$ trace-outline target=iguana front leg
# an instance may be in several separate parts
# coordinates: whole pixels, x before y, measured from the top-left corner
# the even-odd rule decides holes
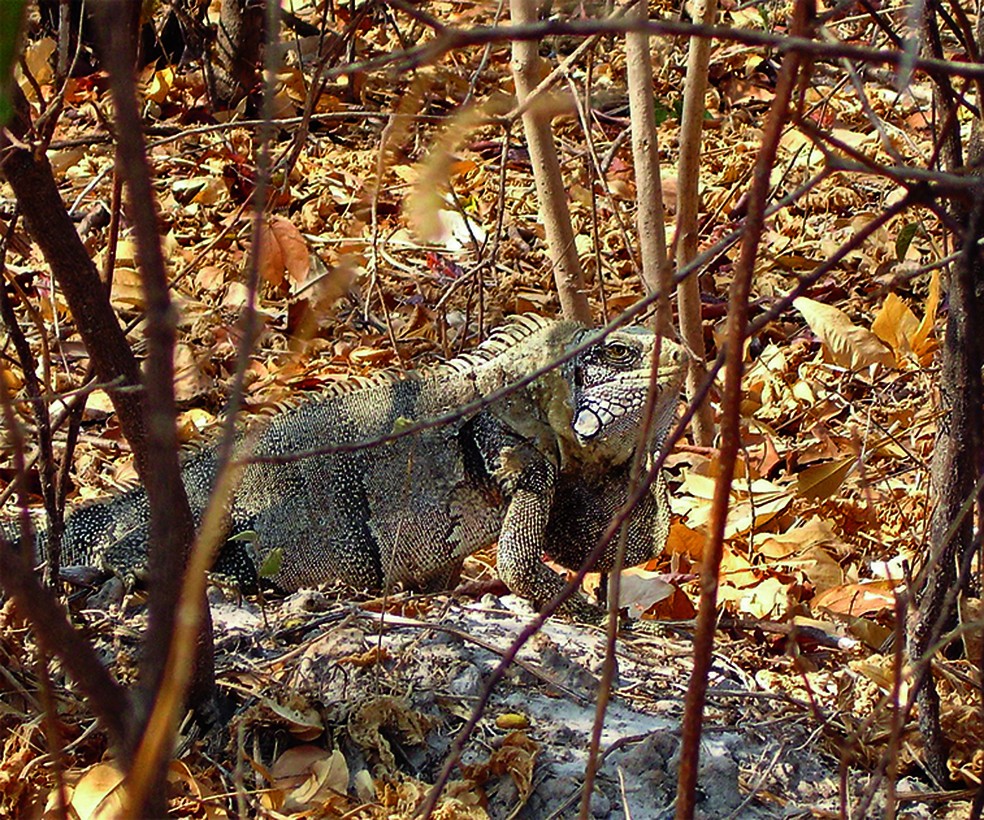
[[[515,433],[491,413],[481,413],[463,430],[471,444],[465,454],[472,453],[473,470],[495,485],[508,500],[498,535],[497,565],[499,577],[514,593],[530,600],[536,608],[541,608],[561,591],[564,585],[560,576],[542,562],[548,543],[548,529],[558,485],[558,471],[553,462],[530,442]],[[585,619],[596,620],[600,611],[575,594],[564,608],[565,613]]]
[[[502,451],[503,471],[508,471],[511,462],[515,472],[503,482],[511,495],[498,542],[497,565],[500,578],[516,594],[528,599],[539,610],[566,586],[561,577],[542,562],[547,542],[547,530],[556,489],[557,469],[534,450],[521,447],[509,447]],[[570,596],[561,609],[564,613],[584,620],[597,621],[603,614],[599,608],[591,605],[576,592]]]

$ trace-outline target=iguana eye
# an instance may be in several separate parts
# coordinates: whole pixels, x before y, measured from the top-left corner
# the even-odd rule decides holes
[[[604,347],[605,358],[608,362],[614,365],[628,365],[634,363],[638,357],[637,352],[634,348],[626,344],[619,342],[610,342]]]

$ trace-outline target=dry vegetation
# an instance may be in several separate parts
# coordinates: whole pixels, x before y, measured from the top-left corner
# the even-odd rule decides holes
[[[746,351],[741,453],[730,504],[720,592],[722,653],[744,672],[748,688],[789,696],[813,709],[818,742],[862,770],[877,770],[887,749],[899,771],[911,771],[923,748],[912,721],[898,728],[892,703],[906,702],[909,683],[897,666],[907,576],[926,556],[930,463],[936,428],[937,353],[946,303],[940,282],[953,241],[927,209],[910,208],[889,219],[752,339]],[[321,72],[317,37],[284,30],[276,88],[272,175],[264,219],[256,305],[263,330],[247,364],[245,409],[256,414],[316,391],[328,382],[393,366],[419,366],[468,348],[508,313],[559,311],[521,128],[514,115],[508,43],[456,48],[419,67],[346,68],[325,80],[306,134],[297,125]],[[173,298],[180,314],[176,359],[180,439],[191,447],[213,435],[234,375],[252,227],[258,124],[245,109],[213,116],[200,66],[157,62],[140,70],[140,93]],[[876,66],[849,72],[832,60],[817,62],[804,93],[807,118],[830,142],[790,127],[783,135],[771,181],[773,202],[821,180],[768,219],[753,279],[754,319],[902,197],[902,189],[876,167],[926,166],[933,151],[931,91],[918,72],[900,91],[895,74]],[[239,711],[234,736],[187,742],[171,771],[180,816],[230,816],[245,804],[198,799],[265,780],[272,792],[258,800],[284,814],[318,810],[330,816],[404,816],[419,797],[409,778],[348,791],[346,759],[324,736],[324,716],[307,700],[276,693],[277,674],[244,672],[226,659],[219,676]],[[612,319],[642,296],[634,233],[634,196],[623,42],[607,36],[575,63],[549,99],[579,253],[596,321]],[[39,815],[59,777],[72,785],[87,771],[79,801],[108,793],[118,775],[100,762],[106,743],[56,663],[43,674],[33,637],[7,605],[0,634],[0,815]],[[700,175],[702,250],[739,229],[779,59],[766,48],[725,41],[713,43]],[[100,269],[110,252],[103,213],[113,207],[112,107],[104,75],[92,73],[52,86],[53,39],[33,25],[19,81],[35,109],[61,92],[65,101],[48,152],[62,192]],[[87,380],[88,361],[64,299],[14,211],[11,191],[0,186],[5,284],[37,356],[52,412]],[[698,568],[716,472],[716,450],[683,444],[671,458],[674,527],[664,557],[635,574],[633,592],[656,620],[681,621],[695,616]],[[343,38],[352,59],[371,60],[425,40],[427,16],[461,29],[495,22],[494,4],[434,1],[417,6],[377,6],[352,28],[349,6],[328,15],[328,38]],[[980,787],[984,758],[980,710],[979,629],[968,629],[958,650],[935,661],[951,774],[969,790]],[[134,465],[104,390],[90,391],[73,463],[72,505],[134,482]],[[672,241],[684,40],[654,38],[656,105],[668,238]],[[112,303],[140,351],[144,294],[124,211],[112,269]],[[700,275],[704,326],[712,357],[716,352],[737,245],[724,245]],[[537,760],[534,740],[512,735],[464,779],[475,789],[495,774],[513,776],[521,796]],[[113,634],[122,622],[139,627],[138,606],[128,597],[127,617],[78,613],[124,680],[133,674],[133,637]],[[722,20],[732,26],[782,33],[789,9],[774,3],[744,8],[725,3]],[[828,29],[847,43],[882,42],[870,16],[853,5]],[[32,427],[20,365],[5,337],[0,372],[26,430]],[[427,729],[410,714],[361,716],[364,726],[400,719],[404,740]],[[540,47],[552,67],[581,42],[551,36]],[[323,4],[294,0],[292,14],[320,27]],[[440,600],[411,603],[416,618],[440,618]],[[343,656],[342,665],[388,663],[385,653]],[[295,642],[272,630],[267,655],[289,652]],[[439,816],[482,816],[465,799]],[[552,9],[559,19],[576,19],[585,10],[573,2]],[[980,602],[969,597],[961,606],[972,622]],[[932,810],[966,811],[955,797]],[[220,655],[243,650],[218,636]],[[272,725],[281,733],[280,746],[268,745]],[[905,18],[888,2],[885,20]],[[860,156],[872,171],[846,167]],[[11,461],[4,462],[0,479],[12,480]],[[52,731],[62,745],[52,761]]]

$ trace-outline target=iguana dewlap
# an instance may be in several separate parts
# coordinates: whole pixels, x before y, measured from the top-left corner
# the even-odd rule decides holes
[[[546,367],[597,333],[576,323],[524,315],[511,320],[471,353],[432,368],[343,385],[276,415],[256,434],[242,438],[253,457],[287,457],[247,463],[229,509],[229,536],[251,530],[257,565],[275,549],[283,559],[270,581],[287,591],[337,578],[359,588],[379,590],[397,582],[417,588],[437,588],[456,572],[464,556],[498,541],[498,572],[509,588],[540,606],[562,587],[561,578],[541,561],[545,554],[567,568],[578,568],[627,498],[632,457],[638,445],[657,337],[639,328],[618,329],[522,388],[452,421],[388,443],[342,452],[310,454],[314,450],[373,441],[413,423],[452,413]],[[144,490],[137,488],[105,502],[83,507],[67,518],[61,565],[96,565],[118,574],[129,574],[146,563],[149,511]],[[642,562],[662,549],[670,526],[665,484],[661,477],[628,521],[628,565]],[[687,357],[679,345],[661,338],[657,405],[645,453],[657,451],[674,417]],[[215,450],[203,450],[183,465],[183,479],[194,515],[200,519],[208,502],[215,474]],[[612,545],[595,569],[608,570],[615,552]]]

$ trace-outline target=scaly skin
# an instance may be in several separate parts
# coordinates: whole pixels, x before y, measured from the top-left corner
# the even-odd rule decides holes
[[[509,588],[540,606],[562,588],[561,578],[541,562],[544,553],[576,570],[627,497],[630,465],[637,446],[657,337],[638,327],[618,330],[520,389],[454,421],[381,445],[377,440],[406,425],[452,413],[557,361],[595,333],[579,324],[525,315],[506,323],[474,352],[429,369],[397,376],[387,375],[335,389],[278,414],[255,435],[242,437],[253,456],[282,457],[286,460],[248,463],[229,507],[229,533],[255,532],[251,555],[240,540],[229,545],[221,558],[247,583],[265,557],[277,548],[283,562],[269,580],[286,591],[336,578],[360,588],[379,589],[398,583],[418,588],[437,588],[453,576],[464,556],[498,541],[498,569]],[[140,488],[81,509],[69,517],[64,538],[62,564],[96,565],[116,574],[132,575],[147,561],[148,501]],[[660,479],[629,519],[629,563],[638,563],[661,551],[670,525],[665,483]],[[678,344],[662,339],[657,404],[649,441],[641,443],[649,454],[658,449],[674,417],[687,357]],[[215,451],[203,450],[184,465],[183,478],[193,511],[201,518],[214,478]],[[354,452],[304,455],[307,450],[369,442]],[[597,568],[609,568],[613,553],[609,548]]]

